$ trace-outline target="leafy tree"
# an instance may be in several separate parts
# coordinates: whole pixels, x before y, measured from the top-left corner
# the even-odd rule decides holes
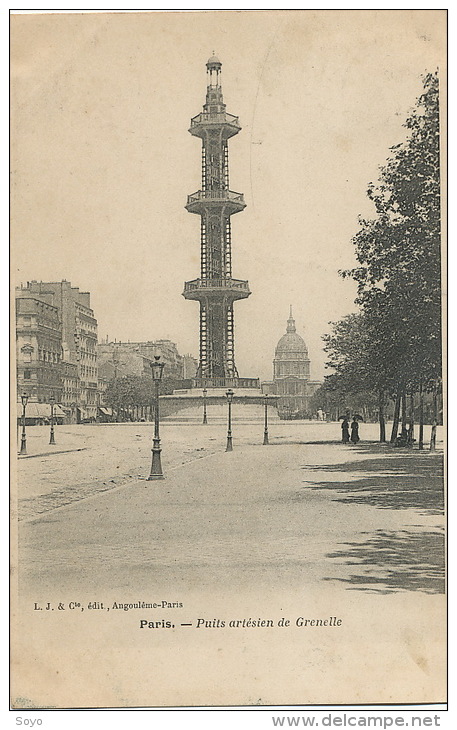
[[[364,313],[360,313],[347,315],[339,322],[333,324],[333,333],[323,337],[325,344],[324,349],[329,357],[326,365],[335,371],[335,377],[331,387],[350,398],[352,405],[351,410],[364,410],[368,407],[372,408],[376,403],[380,426],[380,441],[385,441],[385,418],[384,413],[387,385],[389,381],[389,367],[381,355],[379,334],[372,322]],[[330,384],[331,375],[325,380]]]
[[[132,375],[114,379],[109,382],[104,396],[105,402],[116,410],[119,416],[123,419],[130,415],[131,411],[140,407],[149,407],[153,411],[155,396],[155,386],[152,378],[145,375],[140,376]],[[182,387],[190,387],[192,381],[185,381],[167,378],[163,378],[160,382],[159,395],[171,394],[176,389]]]
[[[392,156],[381,169],[379,182],[368,186],[368,196],[375,206],[375,217],[371,220],[360,218],[360,229],[354,238],[358,267],[341,274],[355,279],[358,285],[357,299],[368,331],[368,350],[379,354],[376,367],[368,351],[367,358],[378,386],[396,395],[396,408],[391,440],[396,438],[400,408],[402,412],[402,432],[406,433],[406,395],[419,391],[422,405],[423,391],[436,388],[441,372],[440,177],[439,134],[439,85],[437,73],[425,75],[423,92],[405,125],[409,132],[406,141],[392,148]],[[423,426],[421,422],[420,447],[422,443]]]
[[[138,376],[131,375],[111,380],[107,387],[105,394],[105,402],[110,406],[116,409],[119,416],[124,419],[132,407],[143,406],[150,406],[154,399],[154,393],[152,379],[144,376]]]

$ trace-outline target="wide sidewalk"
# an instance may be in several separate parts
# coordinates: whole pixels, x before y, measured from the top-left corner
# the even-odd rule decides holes
[[[115,586],[129,594],[137,586],[192,586],[197,583],[214,589],[228,584],[241,589],[251,584],[307,586],[328,581],[343,590],[350,583],[362,590],[421,590],[434,592],[442,590],[442,454],[394,449],[368,442],[355,447],[327,441],[302,442],[285,437],[267,446],[251,442],[248,430],[232,452],[203,450],[187,460],[163,458],[167,478],[158,481],[134,480],[80,496],[78,501],[54,509],[51,503],[41,517],[33,516],[21,523],[19,534],[20,577],[23,587],[42,593],[57,587],[66,593],[78,587],[90,591],[101,586]],[[385,557],[389,550],[392,565]]]
[[[179,450],[171,453],[172,434],[180,444],[188,441],[190,433],[171,423],[164,431],[164,481],[133,480],[58,507],[49,504],[46,513],[23,520],[19,527],[19,601],[13,590],[14,656],[17,667],[12,695],[37,706],[149,706],[378,703],[383,702],[442,702],[445,697],[445,624],[442,453],[396,450],[368,442],[354,448],[328,438],[339,433],[334,426],[321,426],[322,438],[306,440],[278,427],[269,446],[260,445],[257,425],[238,428],[233,452],[224,452],[219,432],[205,431],[213,447],[178,458]],[[326,627],[302,626],[304,620],[326,620]],[[68,482],[77,483],[78,474],[68,473]]]

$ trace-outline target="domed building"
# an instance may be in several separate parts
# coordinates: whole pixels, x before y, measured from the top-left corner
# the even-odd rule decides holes
[[[274,391],[278,398],[278,413],[280,417],[285,419],[310,417],[309,406],[309,400],[320,383],[310,381],[310,361],[306,344],[303,338],[297,332],[291,306],[286,332],[280,339],[276,347],[273,365],[273,373]]]

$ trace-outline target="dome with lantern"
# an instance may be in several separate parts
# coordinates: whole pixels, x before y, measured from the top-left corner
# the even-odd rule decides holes
[[[289,377],[304,379],[309,379],[309,370],[310,362],[308,354],[308,349],[304,340],[297,332],[295,322],[292,313],[292,308],[291,306],[286,332],[279,340],[275,350],[274,367],[274,379]]]

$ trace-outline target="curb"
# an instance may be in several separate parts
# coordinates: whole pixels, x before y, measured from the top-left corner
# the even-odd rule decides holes
[[[65,450],[53,451],[36,454],[32,454],[22,455],[18,454],[18,458],[21,459],[34,458],[52,455],[59,454],[77,452],[87,450],[88,447],[84,447],[82,448]]]

